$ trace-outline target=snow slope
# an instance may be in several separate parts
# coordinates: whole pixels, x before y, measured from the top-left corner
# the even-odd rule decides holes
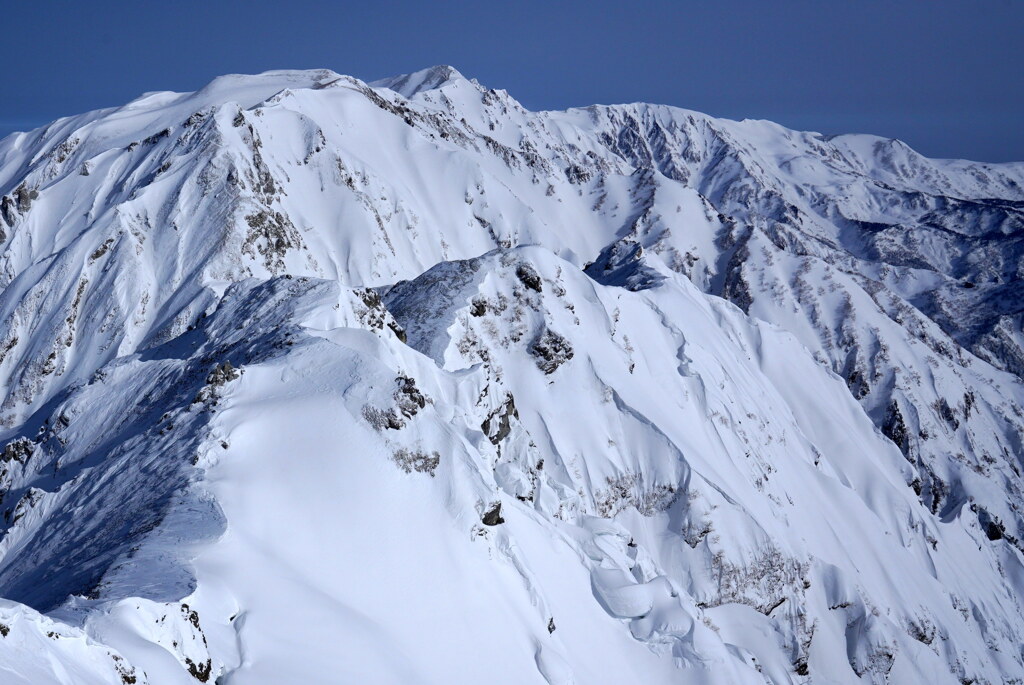
[[[373,682],[378,683],[999,683],[1024,682],[1024,520],[1021,509],[1024,406],[1021,277],[1024,165],[928,160],[896,140],[793,132],[765,121],[730,122],[675,108],[639,104],[537,113],[445,66],[369,84],[325,70],[222,77],[196,93],[149,93],[123,107],[71,117],[0,141],[0,597],[0,668],[10,682],[187,683]]]

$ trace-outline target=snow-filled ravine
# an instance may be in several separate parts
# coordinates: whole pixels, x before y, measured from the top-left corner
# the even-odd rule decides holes
[[[27,684],[532,683],[554,685],[636,682],[708,685],[1024,683],[1024,284],[1024,165],[925,159],[897,140],[797,132],[764,121],[728,121],[669,107],[635,104],[536,113],[445,66],[369,84],[325,70],[224,76],[196,93],[149,93],[125,106],[67,118],[0,141],[0,683]]]

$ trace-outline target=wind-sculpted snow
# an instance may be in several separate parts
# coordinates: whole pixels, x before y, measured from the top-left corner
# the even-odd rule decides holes
[[[924,159],[896,140],[793,132],[767,122],[732,122],[644,103],[536,113],[444,66],[369,84],[325,70],[222,77],[194,94],[150,93],[123,107],[71,117],[0,142],[0,592],[0,670],[11,682],[117,683],[446,682],[919,683],[1024,683],[1024,518],[1021,513],[1024,406],[1021,288],[1024,167]]]

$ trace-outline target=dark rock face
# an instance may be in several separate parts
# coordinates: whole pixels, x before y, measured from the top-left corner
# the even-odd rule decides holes
[[[481,425],[481,430],[488,438],[492,444],[497,445],[511,432],[511,418],[518,418],[519,414],[516,408],[513,396],[508,393],[505,403],[488,416]]]
[[[212,662],[209,658],[205,662],[197,663],[187,657],[185,659],[188,672],[198,681],[204,683],[208,682],[211,674],[212,666]]]
[[[0,216],[8,227],[13,227],[16,219],[15,206],[15,202],[9,197],[5,196],[0,199]]]
[[[429,453],[419,450],[411,450],[404,448],[400,448],[393,455],[393,459],[400,468],[407,473],[427,473],[434,478],[436,470],[440,463],[440,454],[436,451]]]
[[[386,429],[399,430],[405,427],[407,422],[428,405],[432,403],[431,399],[422,393],[416,385],[415,379],[401,374],[396,379],[397,388],[393,394],[395,405],[391,407],[379,408],[368,405],[363,408],[363,417],[378,431]]]
[[[882,432],[899,447],[902,452],[909,458],[909,448],[908,431],[898,404],[894,401],[889,405],[882,428]]]
[[[19,438],[6,445],[0,454],[0,461],[5,462],[9,462],[13,461],[24,464],[34,451],[35,446],[32,442],[25,438]]]
[[[28,212],[32,204],[39,196],[38,190],[28,187],[23,183],[13,192],[12,196],[3,196],[0,200],[0,216],[8,227],[13,227],[19,215],[23,215]],[[6,239],[4,234],[0,231],[0,242]]]
[[[197,394],[193,400],[193,404],[204,403],[208,403],[213,406],[216,406],[224,386],[240,377],[241,371],[233,366],[229,360],[216,365],[206,378],[206,384]]]
[[[22,184],[15,192],[15,198],[18,211],[23,214],[29,210],[33,201],[39,197],[39,192],[35,189],[31,189]]]
[[[219,387],[239,377],[239,371],[233,367],[230,361],[226,361],[221,364],[217,365],[207,378],[207,384],[212,386]]]
[[[396,380],[399,386],[394,395],[398,408],[402,415],[409,419],[417,413],[417,412],[425,407],[429,400],[416,386],[415,379],[404,375],[398,377]]]
[[[487,312],[487,304],[485,299],[474,299],[471,305],[470,314],[475,317],[483,317]]]
[[[552,374],[561,366],[573,358],[574,353],[571,345],[567,339],[554,331],[546,329],[531,346],[530,351],[536,358],[536,365],[546,374]]]
[[[531,265],[524,263],[520,263],[516,268],[516,276],[525,286],[537,292],[542,292],[542,283],[541,278],[535,269]]]
[[[483,523],[488,526],[496,526],[505,522],[505,520],[501,515],[501,503],[498,502],[493,504],[491,508],[483,515],[482,520]]]

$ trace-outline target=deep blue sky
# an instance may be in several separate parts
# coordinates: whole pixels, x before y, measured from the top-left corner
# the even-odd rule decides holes
[[[220,73],[323,67],[369,80],[445,62],[491,87],[504,88],[531,110],[640,100],[681,106],[731,118],[767,118],[789,126],[827,132],[866,132],[901,138],[926,155],[998,161],[1024,160],[1024,7],[1022,0],[715,0],[663,2],[592,0],[588,2],[440,2],[389,0],[353,3],[303,0],[230,2],[181,0],[174,2],[83,0],[6,0],[0,7],[4,27],[0,55],[6,76],[0,102],[0,134],[39,125],[59,116],[122,103],[150,90],[195,90]]]

